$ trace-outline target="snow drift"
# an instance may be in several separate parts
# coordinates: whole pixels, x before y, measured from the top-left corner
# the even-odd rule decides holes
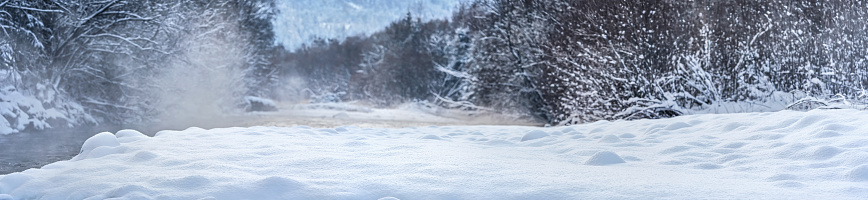
[[[852,110],[817,110],[808,112],[787,111],[772,113],[701,115],[655,120],[604,122],[575,126],[546,128],[509,126],[424,127],[395,129],[372,129],[352,127],[318,129],[302,126],[289,128],[273,127],[231,128],[209,130],[194,128],[181,131],[163,131],[150,138],[132,130],[98,134],[85,142],[80,155],[69,161],[62,161],[36,169],[0,176],[0,199],[397,199],[769,199],[861,199],[868,195],[868,127],[864,126],[868,112]]]

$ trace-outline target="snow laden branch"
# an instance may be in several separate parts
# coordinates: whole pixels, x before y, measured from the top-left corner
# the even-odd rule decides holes
[[[122,0],[114,0],[112,1],[107,3],[99,9],[94,12],[90,14],[86,17],[82,19],[80,19],[80,21],[76,26],[76,27],[80,27],[89,22],[99,15],[102,14],[111,7],[121,1]]]
[[[116,39],[124,42],[135,47],[139,50],[144,51],[155,51],[164,54],[170,54],[170,53],[156,48],[150,47],[144,47],[144,45],[149,44],[158,45],[159,43],[153,40],[147,38],[139,37],[127,37],[116,34],[106,33],[100,33],[102,34],[86,35],[82,35],[82,37],[89,38],[93,38],[106,37]],[[135,41],[143,41],[143,44],[136,43]],[[121,44],[117,44],[113,46],[121,46]]]
[[[48,13],[65,13],[65,11],[64,10],[46,9],[35,8],[31,7],[16,5],[8,5],[8,3],[12,0],[1,3],[0,2],[0,7],[4,7],[18,9],[29,11],[41,12]]]

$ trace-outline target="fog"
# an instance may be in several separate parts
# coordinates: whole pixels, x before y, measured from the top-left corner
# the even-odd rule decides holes
[[[149,92],[159,100],[155,110],[159,113],[155,121],[157,127],[174,128],[183,128],[193,126],[209,127],[216,126],[231,126],[231,120],[222,120],[226,114],[235,114],[242,112],[237,108],[245,92],[243,77],[243,67],[246,53],[243,49],[243,45],[211,34],[200,34],[199,37],[187,38],[184,47],[170,65],[163,68],[153,81],[159,86]],[[238,33],[225,33],[221,34],[236,34]],[[223,31],[236,31],[231,29]]]

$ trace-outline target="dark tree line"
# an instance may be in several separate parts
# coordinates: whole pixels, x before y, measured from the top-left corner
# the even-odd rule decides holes
[[[367,100],[378,106],[388,106],[392,104],[431,97],[431,91],[440,88],[437,84],[445,76],[437,71],[434,62],[447,54],[434,52],[430,43],[432,36],[452,29],[451,24],[445,21],[423,22],[409,14],[404,18],[393,23],[382,31],[368,37],[357,36],[348,38],[342,41],[319,39],[293,52],[277,52],[275,58],[285,77],[296,77],[306,80],[302,90],[295,91],[301,95],[322,101]]]
[[[658,118],[682,115],[692,110],[717,110],[721,112],[735,112],[726,106],[736,104],[759,105],[770,102],[790,103],[804,97],[823,99],[844,98],[854,102],[864,101],[868,79],[866,39],[868,8],[863,2],[832,0],[771,0],[683,1],[661,0],[488,0],[462,5],[450,20],[422,22],[410,16],[395,22],[384,30],[369,37],[353,37],[344,41],[323,40],[293,52],[284,52],[278,62],[284,71],[314,83],[306,86],[312,95],[335,94],[330,100],[368,100],[382,106],[414,100],[430,100],[445,106],[468,109],[485,109],[517,113],[555,123],[568,124],[602,120]]]

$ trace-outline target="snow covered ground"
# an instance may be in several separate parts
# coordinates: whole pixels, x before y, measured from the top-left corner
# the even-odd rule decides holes
[[[142,127],[144,133],[151,135],[162,130],[173,130],[184,129],[191,126],[209,129],[214,128],[264,126],[277,126],[281,127],[304,126],[315,128],[335,128],[345,126],[351,126],[363,128],[395,128],[414,127],[434,125],[442,126],[453,125],[509,125],[542,126],[542,123],[518,119],[512,117],[488,113],[463,111],[446,109],[423,103],[408,103],[392,108],[375,108],[350,102],[334,103],[304,103],[300,104],[289,102],[275,102],[278,111],[272,112],[258,112],[217,115],[196,115],[192,117],[186,117],[182,120],[160,122],[156,124]]]
[[[452,110],[425,103],[408,103],[392,108],[380,109],[346,102],[341,103],[313,103],[307,104],[277,103],[278,112],[257,112],[245,114],[247,119],[243,126],[280,126],[284,127],[299,126],[308,126],[316,128],[335,128],[345,126],[353,126],[363,128],[398,128],[434,125],[513,125],[542,126],[542,124],[529,121],[515,119],[510,117],[495,114],[477,113],[466,111]],[[238,115],[232,118],[239,118]]]
[[[487,126],[434,126],[396,129],[345,127],[331,128],[277,127],[226,128],[209,130],[192,128],[181,131],[162,131],[152,138],[131,130],[113,133],[100,133],[86,141],[79,155],[68,161],[57,162],[41,168],[0,176],[0,199],[368,199],[744,199],[864,199],[868,193],[868,112],[853,110],[816,110],[808,112],[787,111],[771,113],[696,115],[669,119],[607,122],[565,127]]]

